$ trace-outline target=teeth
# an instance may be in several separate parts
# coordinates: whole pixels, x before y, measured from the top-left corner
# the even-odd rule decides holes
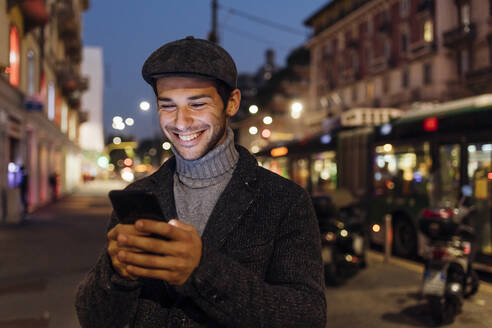
[[[189,141],[194,139],[199,136],[200,133],[196,133],[194,134],[185,136],[183,135],[179,135],[179,138],[184,141]]]

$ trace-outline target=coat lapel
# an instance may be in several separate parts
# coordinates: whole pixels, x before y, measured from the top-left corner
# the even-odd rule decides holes
[[[177,213],[175,204],[173,188],[174,174],[176,164],[174,156],[167,161],[161,167],[152,177],[151,181],[153,185],[152,190],[157,196],[160,202],[160,205],[166,220],[177,219]]]
[[[240,156],[236,168],[230,181],[219,198],[210,216],[201,239],[208,249],[219,249],[224,243],[228,234],[235,228],[244,213],[252,204],[257,193],[256,187],[256,168],[257,164],[256,160],[247,150],[240,146],[237,146]]]

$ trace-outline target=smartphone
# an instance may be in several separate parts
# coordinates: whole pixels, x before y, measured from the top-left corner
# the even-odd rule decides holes
[[[149,191],[141,190],[111,190],[109,193],[109,197],[116,213],[121,222],[125,224],[133,224],[138,219],[149,219],[167,222],[164,216],[158,200],[155,194]]]

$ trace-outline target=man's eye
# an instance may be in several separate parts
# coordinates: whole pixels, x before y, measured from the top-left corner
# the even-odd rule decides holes
[[[194,103],[190,105],[194,108],[199,108],[205,105],[205,103]]]
[[[175,107],[175,105],[171,104],[160,104],[159,108],[166,109],[171,109]]]

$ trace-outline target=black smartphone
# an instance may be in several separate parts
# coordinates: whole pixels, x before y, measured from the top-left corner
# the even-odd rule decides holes
[[[109,197],[116,213],[121,222],[125,224],[133,224],[138,219],[149,219],[167,222],[168,220],[165,219],[163,213],[156,195],[149,191],[141,190],[111,190],[109,193]]]

